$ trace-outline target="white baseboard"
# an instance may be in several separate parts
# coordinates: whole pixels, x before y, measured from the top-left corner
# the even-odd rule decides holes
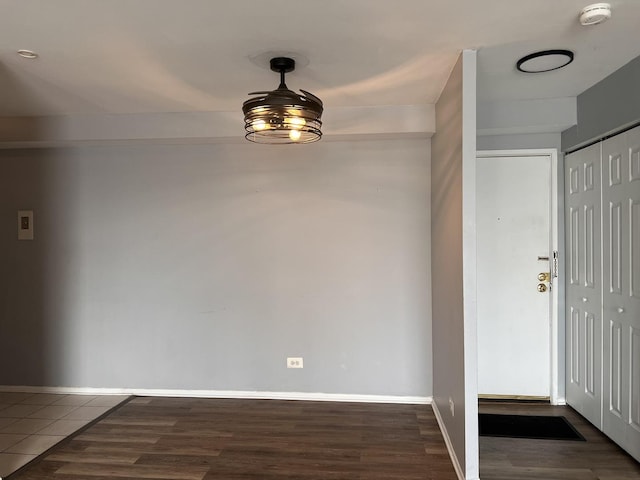
[[[465,475],[459,461],[454,449],[452,443],[445,425],[437,406],[436,402],[431,401],[431,405],[445,442],[448,451],[457,476],[459,480],[465,480]]]
[[[207,398],[248,399],[294,400],[345,402],[411,404],[431,404],[433,398],[429,396],[404,396],[322,393],[292,392],[272,392],[250,391],[215,390],[152,389],[124,388],[61,387],[33,386],[0,386],[0,392],[16,392],[41,393],[99,395],[126,395]]]

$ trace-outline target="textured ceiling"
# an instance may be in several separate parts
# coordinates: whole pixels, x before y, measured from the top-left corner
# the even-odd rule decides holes
[[[450,0],[446,1],[404,0],[393,2],[373,0],[325,1],[287,0],[220,2],[209,0],[0,0],[3,24],[0,30],[0,116],[29,115],[212,111],[236,111],[251,91],[276,88],[278,79],[265,65],[270,52],[290,52],[308,64],[287,77],[289,88],[308,90],[322,98],[327,106],[422,105],[436,102],[460,49],[478,49],[478,87],[480,100],[548,98],[574,96],[640,54],[637,27],[640,23],[640,0],[613,0],[613,18],[605,24],[582,28],[578,22],[579,11],[588,2],[573,0]],[[520,56],[546,48],[568,48],[577,52],[574,63],[562,71],[528,76],[515,72],[514,63]],[[15,53],[19,49],[32,49],[41,56],[35,60],[24,60]]]

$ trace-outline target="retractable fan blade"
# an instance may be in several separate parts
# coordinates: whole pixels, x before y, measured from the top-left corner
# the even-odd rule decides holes
[[[317,102],[321,105],[323,105],[323,103],[321,99],[307,91],[301,89],[300,91],[304,93],[305,95],[305,96],[309,97]]]

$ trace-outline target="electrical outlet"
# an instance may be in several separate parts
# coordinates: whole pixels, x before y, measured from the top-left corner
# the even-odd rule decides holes
[[[301,357],[288,357],[287,360],[287,368],[303,368],[303,358]]]
[[[33,210],[19,210],[18,213],[18,240],[34,240],[33,225]]]
[[[449,397],[449,405],[452,417],[453,416],[455,416],[455,405],[453,400],[452,397]]]

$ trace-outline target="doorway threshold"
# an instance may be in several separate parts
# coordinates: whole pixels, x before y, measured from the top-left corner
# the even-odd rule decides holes
[[[485,394],[479,394],[478,397],[479,401],[482,402],[492,403],[493,402],[497,403],[501,402],[506,403],[531,403],[550,404],[550,396],[538,396],[516,395],[507,395]]]

